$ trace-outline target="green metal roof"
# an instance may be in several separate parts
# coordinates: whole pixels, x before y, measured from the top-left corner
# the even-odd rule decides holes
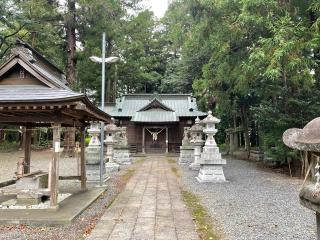
[[[130,119],[134,122],[178,122],[179,120],[175,112],[162,110],[163,109],[156,108],[158,109],[152,109],[145,111],[139,111],[135,113],[135,116]]]
[[[161,113],[164,115],[165,109],[154,107],[156,108],[152,108],[146,107],[156,99],[170,110],[169,113],[165,113],[166,116],[164,120],[173,120],[172,111],[173,111],[178,122],[179,117],[188,117],[205,116],[208,114],[198,110],[195,97],[194,99],[191,94],[156,94],[158,95],[150,94],[126,94],[116,100],[116,103],[113,105],[109,105],[104,109],[107,113],[114,117],[131,117],[133,121],[141,121],[144,119],[145,122],[160,122],[156,119],[159,117],[159,110],[162,109]],[[153,109],[157,109],[157,111],[145,113]],[[142,112],[146,114],[141,114]],[[140,114],[137,114],[138,111]]]

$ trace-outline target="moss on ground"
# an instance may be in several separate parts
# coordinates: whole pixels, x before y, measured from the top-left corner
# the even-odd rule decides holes
[[[177,160],[175,160],[171,158],[167,157],[167,161],[172,164],[177,162],[175,161]]]
[[[146,157],[141,157],[134,162],[140,164],[143,163],[146,159]]]
[[[182,190],[182,195],[183,199],[187,206],[193,218],[196,225],[196,229],[199,235],[200,239],[205,240],[216,240],[220,239],[217,233],[214,231],[211,220],[208,214],[207,215],[207,210],[202,206],[198,197],[194,194],[188,191]]]
[[[175,167],[171,167],[172,172],[179,178],[180,177],[180,173],[178,169]]]
[[[176,161],[174,159],[167,157],[167,160],[170,165],[171,165],[171,169],[174,174],[175,174],[179,179],[181,175],[179,169],[177,168]]]
[[[127,169],[125,173],[121,175],[121,178],[126,184],[129,180],[133,175],[135,171],[135,169]]]

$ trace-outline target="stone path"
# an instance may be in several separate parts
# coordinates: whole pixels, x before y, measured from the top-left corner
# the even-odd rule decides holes
[[[190,240],[196,240],[198,238],[192,218],[183,202],[176,177],[172,172],[169,164],[163,156],[150,156],[145,161],[136,171],[127,184],[123,192],[121,192],[116,200],[107,210],[88,239],[93,240],[107,239],[112,240],[124,240],[128,239],[133,240],[146,240],[159,239],[173,240],[177,239]]]

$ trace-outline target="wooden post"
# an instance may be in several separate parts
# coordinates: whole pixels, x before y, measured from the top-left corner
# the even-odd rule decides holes
[[[142,134],[142,153],[145,153],[145,127],[143,127]]]
[[[24,174],[30,173],[31,153],[31,131],[30,127],[27,126],[25,129],[24,140]]]
[[[166,153],[168,153],[168,127],[166,127]]]
[[[57,123],[55,123],[51,126],[53,126],[53,157],[50,162],[49,165],[49,179],[50,199],[50,207],[54,208],[58,207],[58,201],[57,203],[58,193],[58,186],[59,174],[58,169],[60,154],[60,146],[61,128],[61,124]]]
[[[80,142],[81,154],[80,159],[81,177],[81,188],[82,190],[86,190],[86,174],[85,157],[85,128],[83,125],[80,129]]]

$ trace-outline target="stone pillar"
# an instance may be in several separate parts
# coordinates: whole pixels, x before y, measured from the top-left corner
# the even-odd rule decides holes
[[[215,124],[220,122],[220,120],[212,116],[212,112],[210,110],[206,118],[202,120],[202,123],[205,124],[205,128],[203,131],[207,136],[204,148],[199,161],[200,163],[200,168],[199,175],[195,178],[200,182],[222,182],[226,181],[223,170],[223,165],[226,165],[226,160],[222,159],[220,154],[219,149],[215,141],[214,136],[218,130],[215,128]]]
[[[99,139],[100,131],[100,124],[96,122],[93,122],[88,130],[88,132],[91,138],[88,146],[85,151],[86,157],[86,169],[87,181],[93,183],[99,183],[100,181],[100,157],[101,143]],[[103,179],[107,178],[106,177],[105,174],[105,161],[103,164]]]
[[[202,147],[203,143],[201,142],[195,142],[193,143],[194,149],[194,159],[193,163],[189,166],[190,169],[195,170],[199,170],[200,168],[200,160]]]
[[[195,121],[195,124],[190,128],[191,140],[192,141],[190,141],[194,148],[194,157],[193,161],[190,165],[189,168],[193,170],[199,170],[200,168],[200,163],[199,161],[201,153],[201,150],[204,142],[202,138],[203,138],[203,128],[200,124],[200,119],[197,117]]]
[[[105,126],[106,138],[105,143],[107,147],[106,158],[107,162],[106,165],[106,169],[107,173],[109,173],[115,171],[119,171],[120,167],[118,163],[114,162],[113,155],[114,157],[114,153],[115,137],[116,133],[119,131],[118,127],[114,124],[114,120],[112,117],[112,123],[109,124]]]
[[[126,127],[118,127],[119,131],[114,135],[118,138],[115,139],[113,150],[113,161],[121,165],[128,165],[132,163],[132,158],[131,160],[130,152],[128,144],[127,136],[126,131]]]
[[[179,158],[178,163],[182,165],[186,164],[190,164],[189,165],[193,162],[194,158],[194,146],[191,145],[190,140],[189,132],[190,128],[186,127],[184,129],[184,137],[182,141],[182,146],[180,146],[180,154]]]

